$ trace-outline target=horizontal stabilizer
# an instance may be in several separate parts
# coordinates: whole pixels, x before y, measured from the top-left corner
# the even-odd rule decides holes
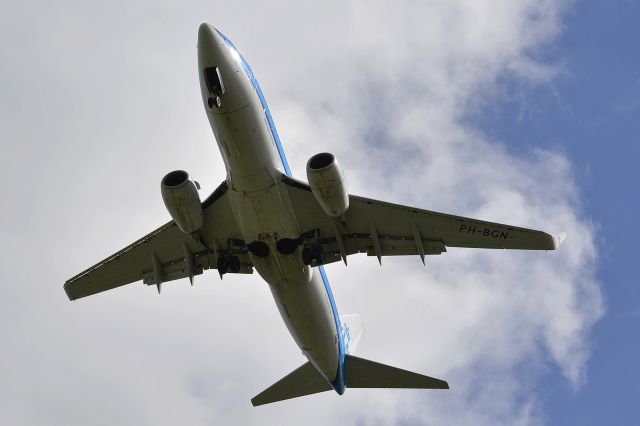
[[[348,388],[403,388],[426,389],[449,389],[449,384],[445,381],[408,371],[349,355],[346,355],[345,362],[345,368],[346,384]]]
[[[309,361],[255,397],[251,401],[254,406],[261,405],[279,401],[317,393],[332,390],[332,388],[317,371]]]

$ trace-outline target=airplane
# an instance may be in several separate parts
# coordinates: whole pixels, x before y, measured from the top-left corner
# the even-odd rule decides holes
[[[347,256],[359,253],[375,256],[380,264],[385,256],[416,255],[425,263],[425,256],[439,255],[451,247],[507,249],[556,250],[567,234],[551,235],[540,231],[446,214],[350,195],[342,169],[333,154],[324,152],[311,156],[306,166],[308,184],[293,177],[264,95],[249,64],[224,34],[205,22],[198,29],[198,68],[203,104],[226,168],[226,179],[202,202],[199,195],[200,185],[183,170],[172,171],[161,179],[161,195],[172,220],[121,250],[65,282],[64,289],[69,299],[74,300],[142,280],[144,284],[156,286],[159,293],[163,283],[188,277],[192,286],[194,277],[209,269],[217,269],[219,275],[258,273],[268,284],[281,316],[292,337],[308,361],[250,400],[256,406],[331,390],[343,395],[346,388],[387,388],[450,389],[446,381],[353,356],[364,329],[358,315],[339,315],[324,265],[341,261],[347,264]]]

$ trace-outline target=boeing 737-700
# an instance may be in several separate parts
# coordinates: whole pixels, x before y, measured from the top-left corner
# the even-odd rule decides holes
[[[363,252],[380,260],[383,256],[416,255],[424,262],[425,256],[442,254],[449,247],[548,250],[557,249],[565,235],[553,236],[544,232],[392,204],[349,194],[342,170],[333,154],[325,152],[311,156],[306,166],[308,183],[293,178],[271,114],[262,91],[248,63],[225,35],[208,24],[201,24],[198,33],[198,71],[203,104],[226,168],[226,179],[202,202],[199,195],[199,185],[183,170],[171,171],[161,180],[161,194],[172,220],[123,249],[67,281],[63,286],[70,301],[138,281],[161,288],[162,283],[183,278],[192,279],[207,269],[217,269],[219,275],[257,272],[268,284],[279,311],[291,335],[308,361],[251,400],[254,406],[330,390],[343,394],[346,388],[398,388],[449,389],[448,382],[353,356],[362,331],[362,323],[357,315],[340,316],[323,265],[339,261],[346,263],[349,255]]]

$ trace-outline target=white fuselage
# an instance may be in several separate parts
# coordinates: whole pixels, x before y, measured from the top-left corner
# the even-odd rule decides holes
[[[275,247],[279,238],[298,238],[305,230],[299,229],[286,189],[280,179],[283,173],[290,175],[290,171],[269,111],[259,86],[248,64],[226,37],[207,24],[201,24],[198,36],[198,56],[200,83],[204,106],[226,167],[231,206],[245,242],[262,241],[269,247],[269,253],[265,258],[250,254],[254,267],[269,285],[278,309],[293,338],[304,354],[329,383],[341,394],[344,390],[343,370],[344,346],[340,333],[340,321],[324,271],[303,264],[299,251],[283,256]],[[220,96],[220,106],[209,104],[209,98],[216,95],[212,93],[204,75],[204,69],[218,67],[224,91]]]

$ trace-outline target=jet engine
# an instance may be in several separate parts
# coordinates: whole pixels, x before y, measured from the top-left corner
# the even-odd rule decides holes
[[[346,182],[340,166],[332,153],[320,153],[311,157],[307,164],[307,178],[313,194],[323,210],[328,215],[332,217],[338,217],[345,213],[349,206],[349,197],[346,188]]]
[[[189,179],[188,173],[182,170],[177,170],[171,172],[164,176],[161,182],[161,192],[164,203],[171,216],[179,228],[186,233],[192,233],[200,229],[203,223],[203,213],[198,191],[200,187],[198,183]]]

